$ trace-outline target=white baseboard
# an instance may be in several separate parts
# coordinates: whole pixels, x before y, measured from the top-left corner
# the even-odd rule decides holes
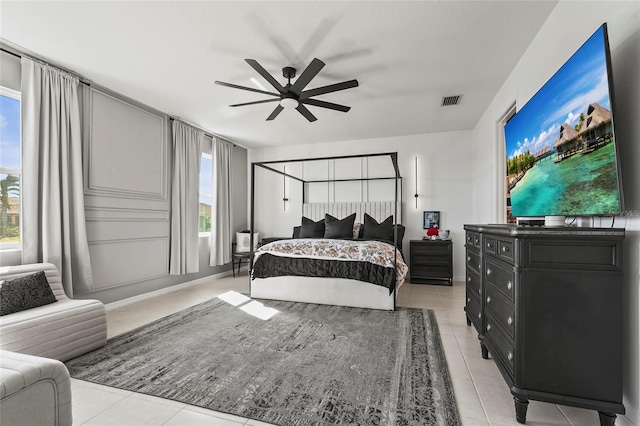
[[[139,295],[113,302],[105,304],[105,309],[108,311],[132,304],[144,300],[154,297],[170,293],[179,290],[193,286],[212,279],[218,279],[233,275],[232,274],[232,270],[228,270],[212,275],[200,278],[194,280],[171,286]]]
[[[617,426],[637,426],[625,415],[618,415],[615,424]]]

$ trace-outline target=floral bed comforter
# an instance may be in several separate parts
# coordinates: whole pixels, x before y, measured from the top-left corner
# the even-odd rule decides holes
[[[408,268],[400,252],[391,244],[379,241],[367,240],[306,239],[292,239],[272,242],[261,247],[256,251],[254,259],[253,278],[264,278],[278,276],[305,276],[355,279],[386,287],[392,291],[395,287],[403,282],[408,272]]]

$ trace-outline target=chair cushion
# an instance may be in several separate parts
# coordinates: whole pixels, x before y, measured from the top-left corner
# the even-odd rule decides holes
[[[52,291],[44,272],[42,271],[10,280],[0,281],[0,316],[2,316],[45,305],[56,302],[57,300]]]

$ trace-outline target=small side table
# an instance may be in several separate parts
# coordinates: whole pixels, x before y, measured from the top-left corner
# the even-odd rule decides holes
[[[452,285],[453,270],[452,253],[452,240],[410,240],[410,268],[409,270],[411,283],[424,284],[439,284]]]

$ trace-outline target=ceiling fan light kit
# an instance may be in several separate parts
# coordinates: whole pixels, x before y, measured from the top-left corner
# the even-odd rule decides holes
[[[280,104],[283,108],[288,109],[294,109],[298,107],[299,105],[299,101],[293,98],[289,98],[285,97],[280,100]]]
[[[229,105],[233,107],[244,106],[272,102],[280,102],[265,120],[270,121],[276,118],[283,109],[295,109],[310,122],[318,120],[305,105],[309,105],[347,113],[351,107],[311,98],[312,97],[356,87],[358,87],[358,83],[355,79],[308,90],[304,90],[309,83],[320,71],[326,65],[320,60],[315,58],[292,85],[290,80],[295,78],[297,69],[287,66],[282,69],[283,77],[287,78],[287,83],[284,87],[255,60],[251,59],[244,60],[256,71],[278,92],[276,93],[219,81],[215,81],[216,84],[232,88],[250,91],[275,97],[274,98],[244,103]]]

